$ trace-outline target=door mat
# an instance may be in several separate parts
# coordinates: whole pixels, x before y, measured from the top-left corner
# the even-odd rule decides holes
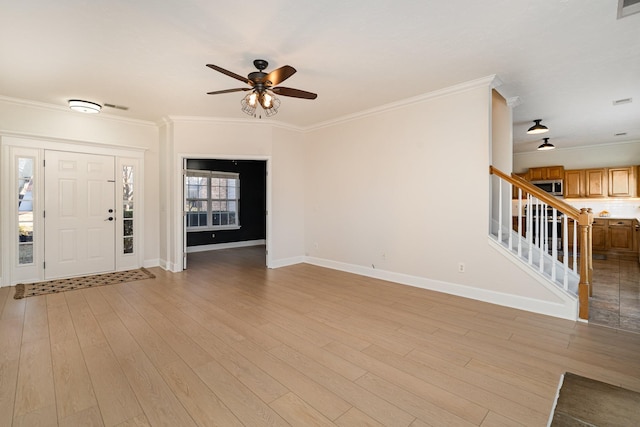
[[[640,426],[640,393],[602,382],[587,378],[571,373],[565,373],[561,381],[556,404],[549,425],[554,427],[575,426]]]
[[[119,283],[143,280],[156,277],[153,274],[144,268],[139,269],[115,272],[72,278],[61,279],[25,284],[17,284],[14,299],[20,299],[28,297],[68,291],[73,290]]]

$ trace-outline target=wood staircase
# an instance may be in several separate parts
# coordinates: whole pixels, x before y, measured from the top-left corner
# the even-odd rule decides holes
[[[530,268],[555,285],[577,297],[579,305],[579,318],[587,320],[589,316],[589,298],[592,292],[591,285],[592,271],[592,232],[593,214],[591,209],[577,209],[563,201],[546,193],[514,174],[509,175],[491,166],[489,173],[496,179],[492,181],[492,209],[490,235],[493,239]],[[569,241],[573,241],[573,248],[583,248],[579,257],[569,253]],[[574,221],[577,227],[568,228],[570,219]],[[537,215],[522,215],[525,210],[530,213],[537,211]],[[559,231],[548,224],[560,224]],[[514,203],[518,212],[514,215]],[[517,218],[517,222],[512,219]]]

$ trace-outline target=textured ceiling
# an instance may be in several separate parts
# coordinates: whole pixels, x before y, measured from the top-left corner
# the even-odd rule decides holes
[[[531,151],[541,143],[541,138],[524,133],[536,118],[552,129],[547,135],[558,148],[627,141],[640,141],[640,13],[617,20],[617,0],[484,0],[310,1],[290,0],[227,2],[205,0],[58,0],[0,0],[0,96],[63,106],[69,98],[77,98],[130,107],[125,111],[104,108],[107,114],[154,121],[166,116],[204,116],[243,119],[248,117],[240,111],[241,92],[212,96],[205,92],[240,87],[244,84],[204,66],[209,62],[244,76],[254,70],[252,61],[258,57],[269,61],[268,71],[287,64],[299,70],[283,86],[319,93],[315,101],[283,97],[276,120],[305,128],[385,104],[496,73],[504,84],[497,89],[506,97],[520,101],[514,109],[514,151]],[[613,100],[633,97],[633,102],[614,107]]]

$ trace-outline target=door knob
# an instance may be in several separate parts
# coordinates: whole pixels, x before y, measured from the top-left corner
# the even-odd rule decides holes
[[[109,214],[110,213],[113,213],[113,209],[108,209]]]
[[[104,221],[112,221],[115,219],[113,217],[109,217]]]

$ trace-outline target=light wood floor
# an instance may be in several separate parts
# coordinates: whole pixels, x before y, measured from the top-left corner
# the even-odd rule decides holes
[[[299,265],[273,270],[264,269],[263,247],[190,255],[190,269],[178,275],[152,268],[158,278],[14,301],[14,288],[0,288],[0,426],[190,426],[337,425],[341,426],[546,425],[561,373],[569,371],[640,392],[640,334],[570,322],[307,265]]]

